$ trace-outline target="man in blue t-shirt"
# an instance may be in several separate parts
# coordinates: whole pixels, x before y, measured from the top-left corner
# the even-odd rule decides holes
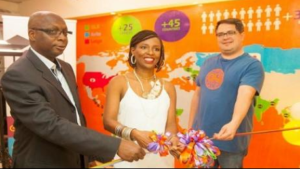
[[[221,151],[221,154],[216,161],[215,167],[230,168],[243,168],[243,160],[247,153],[250,136],[235,137],[235,133],[252,132],[252,121],[254,101],[254,97],[260,93],[264,78],[264,71],[261,62],[251,56],[243,51],[244,29],[243,23],[238,19],[230,18],[218,22],[216,26],[216,34],[218,45],[221,51],[219,55],[207,59],[201,67],[200,73],[196,80],[197,86],[192,102],[190,115],[189,126],[196,130],[200,129],[206,132],[207,136],[215,138],[214,143]]]

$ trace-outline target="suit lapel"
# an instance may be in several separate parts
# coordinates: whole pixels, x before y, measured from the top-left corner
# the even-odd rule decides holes
[[[36,69],[42,72],[42,77],[51,84],[61,93],[64,98],[70,102],[71,105],[72,103],[68,97],[66,93],[59,82],[57,80],[51,72],[43,62],[30,50],[28,50],[27,58],[32,62]]]
[[[73,80],[75,79],[71,78],[74,76],[71,70],[69,70],[63,65],[65,64],[61,64],[61,70],[63,75],[66,80],[71,92],[75,102],[77,108],[79,108],[78,105],[79,107],[79,102],[77,94],[76,81]]]
[[[49,73],[45,73],[44,71],[43,76],[43,78],[46,80],[54,86],[55,86],[58,91],[62,94],[64,98],[68,100],[70,103],[71,105],[72,103],[64,90],[61,85],[53,75],[53,73],[52,75],[50,71],[50,75],[49,77]]]
[[[76,82],[74,78],[74,75],[72,70],[60,62],[61,68],[61,70],[64,76],[71,91],[73,98],[75,102],[75,104],[79,114],[81,123],[82,126],[86,126],[85,119],[81,111],[80,101],[79,101],[77,89]]]
[[[27,57],[33,64],[38,71],[42,72],[42,78],[49,82],[50,84],[54,86],[69,103],[73,106],[74,106],[59,82],[57,80],[52,73],[42,61],[30,50],[28,50]],[[82,126],[86,126],[85,118],[84,117],[81,111],[81,108],[77,92],[76,81],[75,82],[73,71],[68,68],[65,64],[65,63],[60,62],[61,66],[62,72],[66,80],[71,91],[79,114],[81,123]]]

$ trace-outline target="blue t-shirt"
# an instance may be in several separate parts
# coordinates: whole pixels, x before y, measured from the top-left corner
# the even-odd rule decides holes
[[[223,126],[231,121],[238,92],[239,86],[244,85],[251,86],[257,90],[256,94],[257,96],[260,92],[264,78],[264,71],[260,61],[252,57],[248,53],[244,53],[243,55],[231,60],[224,59],[219,55],[206,60],[200,70],[200,73],[197,78],[197,86],[201,87],[198,112],[195,117],[193,125],[193,129],[201,129],[210,137],[212,137],[214,133],[218,133]],[[250,136],[239,136],[241,137],[236,137],[231,141],[222,141],[214,140],[214,144],[221,150],[229,152],[240,152],[246,150],[249,144]],[[246,116],[239,127],[237,131],[239,133],[252,131],[252,123],[254,104],[254,100]]]

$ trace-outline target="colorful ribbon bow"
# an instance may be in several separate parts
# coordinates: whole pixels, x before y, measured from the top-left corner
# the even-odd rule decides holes
[[[157,134],[156,132],[152,132],[154,133],[150,135],[150,139],[151,138],[153,142],[149,143],[147,148],[149,152],[155,153],[155,154],[159,153],[161,157],[162,156],[167,156],[169,153],[169,147],[171,144],[170,140],[169,142],[171,135],[172,134],[168,132],[164,135],[165,134]]]
[[[197,130],[186,130],[186,129],[176,135],[178,136],[180,141],[185,147],[180,156],[179,159],[182,164],[186,164],[189,167],[197,167],[206,168],[210,167],[214,165],[214,161],[220,153],[220,151],[217,147],[213,146],[213,142],[208,138],[207,137],[204,131],[200,130],[196,131]]]

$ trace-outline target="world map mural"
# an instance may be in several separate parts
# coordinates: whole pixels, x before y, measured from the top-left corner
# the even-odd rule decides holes
[[[120,16],[109,16],[78,20],[77,57],[77,73],[78,87],[82,101],[83,110],[87,119],[88,127],[106,134],[111,134],[104,130],[102,123],[102,115],[105,103],[107,85],[114,76],[121,75],[131,70],[127,62],[129,47],[129,40],[138,30],[147,29],[156,31],[163,40],[165,46],[166,62],[163,68],[157,75],[173,83],[177,93],[177,120],[179,128],[186,128],[188,123],[191,100],[196,86],[195,79],[201,70],[201,66],[206,59],[219,54],[214,33],[214,26],[218,20],[231,17],[239,18],[243,20],[245,27],[245,34],[244,51],[262,62],[265,72],[265,80],[260,96],[256,97],[254,119],[254,131],[262,131],[300,127],[300,20],[300,3],[296,0],[289,0],[284,2],[277,0],[270,1],[262,0],[258,5],[255,0],[244,0],[207,4],[200,6],[192,6],[163,10],[155,10],[132,13]],[[300,168],[299,158],[300,154],[300,131],[295,129],[290,131],[253,135],[244,167],[289,167]]]

